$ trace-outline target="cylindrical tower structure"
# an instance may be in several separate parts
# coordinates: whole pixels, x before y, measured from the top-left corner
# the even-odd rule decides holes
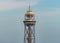
[[[25,28],[24,29],[24,43],[35,43],[35,26],[36,20],[35,22],[35,17],[34,13],[30,10],[30,6],[29,5],[29,9],[26,13],[25,16],[25,20],[23,21],[24,23]]]

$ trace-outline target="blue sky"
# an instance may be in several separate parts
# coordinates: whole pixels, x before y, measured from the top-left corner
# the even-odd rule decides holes
[[[27,10],[28,10],[28,6],[30,2],[31,8],[31,9],[34,13],[37,21],[35,30],[36,32],[36,43],[60,43],[60,0],[0,0],[0,43],[24,43],[23,40],[24,42],[23,38],[24,40],[23,36],[24,38],[23,34],[24,35],[23,31],[24,33],[24,23],[23,25],[24,16]]]

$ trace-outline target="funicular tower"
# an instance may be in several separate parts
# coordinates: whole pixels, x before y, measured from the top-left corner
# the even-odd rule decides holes
[[[34,13],[30,10],[30,6],[29,4],[29,9],[26,13],[24,18],[24,22],[23,20],[25,28],[24,29],[24,43],[35,43],[35,26],[36,20],[35,22],[35,17]]]

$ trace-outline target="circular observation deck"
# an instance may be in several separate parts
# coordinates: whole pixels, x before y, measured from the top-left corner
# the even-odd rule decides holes
[[[35,20],[31,20],[25,19],[27,20],[23,21],[25,25],[26,23],[27,27],[29,25],[35,25],[36,21]]]

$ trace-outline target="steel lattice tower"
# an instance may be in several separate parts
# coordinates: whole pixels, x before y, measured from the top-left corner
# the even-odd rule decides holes
[[[24,32],[24,43],[35,43],[35,25],[36,21],[35,20],[35,16],[31,10],[30,9],[30,4],[29,6],[29,10],[26,12],[25,17],[24,19],[26,19],[22,22],[24,22],[24,27],[25,25]]]

